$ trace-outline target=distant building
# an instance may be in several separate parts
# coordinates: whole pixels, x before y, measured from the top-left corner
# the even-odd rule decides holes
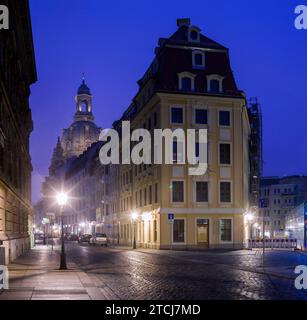
[[[10,13],[10,21],[9,30],[0,30],[0,238],[5,248],[5,259],[7,264],[30,248],[33,222],[33,209],[31,203],[31,178],[32,168],[29,150],[29,140],[33,127],[31,111],[29,106],[30,86],[37,81],[37,77],[29,7],[28,0],[3,0],[1,4],[7,5]]]
[[[50,213],[58,214],[58,208],[55,202],[54,195],[64,186],[65,176],[68,169],[75,159],[76,159],[81,155],[94,143],[98,141],[101,130],[101,128],[97,127],[94,121],[93,111],[92,96],[91,92],[84,79],[83,78],[82,83],[78,89],[75,99],[76,107],[76,111],[73,122],[69,128],[63,130],[63,136],[59,137],[53,153],[49,170],[49,174],[42,186],[43,202],[39,207],[40,209],[45,211],[45,216]]]
[[[306,250],[307,248],[307,202],[305,202],[297,206],[288,213],[285,218],[285,235],[290,238],[292,239],[296,239],[297,241],[297,247],[302,250]]]
[[[85,152],[73,161],[67,171],[65,177],[65,189],[69,190],[70,204],[65,213],[65,225],[68,233],[83,234],[91,234],[95,232],[105,233],[111,242],[118,243],[118,220],[119,204],[118,171],[118,165],[113,165],[103,166],[99,160],[99,152],[103,142],[98,142],[94,144]]]
[[[284,234],[286,226],[286,218],[289,213],[307,199],[307,176],[287,176],[282,178],[276,177],[265,177],[261,179],[260,197],[264,199],[267,199],[268,207],[259,210],[259,221],[257,222],[259,226],[259,234],[262,233],[263,225],[264,220],[265,232],[268,237],[280,236]]]

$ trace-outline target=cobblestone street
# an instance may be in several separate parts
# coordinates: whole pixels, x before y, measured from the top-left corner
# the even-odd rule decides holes
[[[163,251],[140,249],[134,251],[126,248],[105,248],[67,243],[67,252],[70,271],[66,272],[57,271],[59,257],[58,252],[50,253],[50,249],[37,248],[19,259],[10,267],[10,290],[0,295],[0,299],[113,299],[117,300],[142,299],[148,300],[171,299],[202,299],[206,300],[219,299],[306,299],[307,291],[297,291],[294,286],[294,268],[298,265],[307,265],[307,255],[302,253],[275,250],[266,252],[263,268],[263,257],[261,251],[211,251],[201,252],[179,251]]]
[[[261,251],[203,252],[140,250],[134,251],[128,250],[108,249],[85,247],[80,248],[73,245],[68,248],[70,257],[74,256],[74,261],[88,274],[100,281],[100,287],[107,291],[113,299],[303,299],[307,296],[306,292],[296,290],[294,286],[295,275],[293,271],[296,265],[307,264],[307,256],[301,253],[282,251],[267,251],[265,257],[265,267],[263,268],[263,257]]]

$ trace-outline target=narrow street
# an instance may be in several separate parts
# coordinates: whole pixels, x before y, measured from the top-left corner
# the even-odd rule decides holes
[[[95,247],[73,243],[66,243],[69,271],[58,272],[59,252],[40,246],[18,259],[14,264],[10,265],[10,290],[0,295],[0,299],[77,299],[106,299],[110,300],[143,299],[147,300],[176,299],[202,299],[206,300],[223,299],[306,299],[306,292],[295,290],[294,283],[295,276],[294,269],[297,265],[307,264],[307,254],[281,250],[267,251],[265,255],[265,268],[262,264],[263,260],[262,251],[211,251],[201,252],[179,251],[161,251],[144,249],[132,250],[128,248],[113,248]]]

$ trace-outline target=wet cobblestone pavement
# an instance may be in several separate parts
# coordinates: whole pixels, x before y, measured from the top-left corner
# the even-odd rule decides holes
[[[198,252],[182,251],[132,250],[113,248],[92,247],[84,245],[68,244],[67,249],[68,255],[82,270],[88,274],[108,299],[143,299],[147,300],[166,299],[199,299],[203,300],[222,299],[279,299],[307,299],[307,290],[296,290],[294,286],[294,268],[298,265],[307,265],[307,254],[290,251],[273,250],[265,252],[264,267],[262,251],[214,251]]]

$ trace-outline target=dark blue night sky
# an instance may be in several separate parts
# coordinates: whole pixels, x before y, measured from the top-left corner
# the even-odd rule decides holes
[[[150,1],[54,0],[30,0],[39,82],[32,87],[31,105],[35,129],[32,135],[31,148],[34,169],[33,182],[33,201],[37,200],[41,181],[47,173],[53,148],[62,130],[70,125],[75,111],[74,95],[81,82],[82,73],[85,72],[87,81],[94,96],[94,113],[98,126],[110,127],[113,121],[119,118],[137,91],[136,81],[142,76],[154,56],[154,50],[159,37],[169,37],[176,29],[176,19],[182,17],[190,17],[193,24],[199,26],[204,34],[229,48],[233,70],[239,88],[245,91],[248,97],[257,96],[262,105],[264,124],[264,175],[307,174],[307,86],[306,82],[307,70],[307,30],[298,31],[294,28],[295,10],[296,5],[307,4],[307,0],[282,0],[252,1],[240,0]]]

